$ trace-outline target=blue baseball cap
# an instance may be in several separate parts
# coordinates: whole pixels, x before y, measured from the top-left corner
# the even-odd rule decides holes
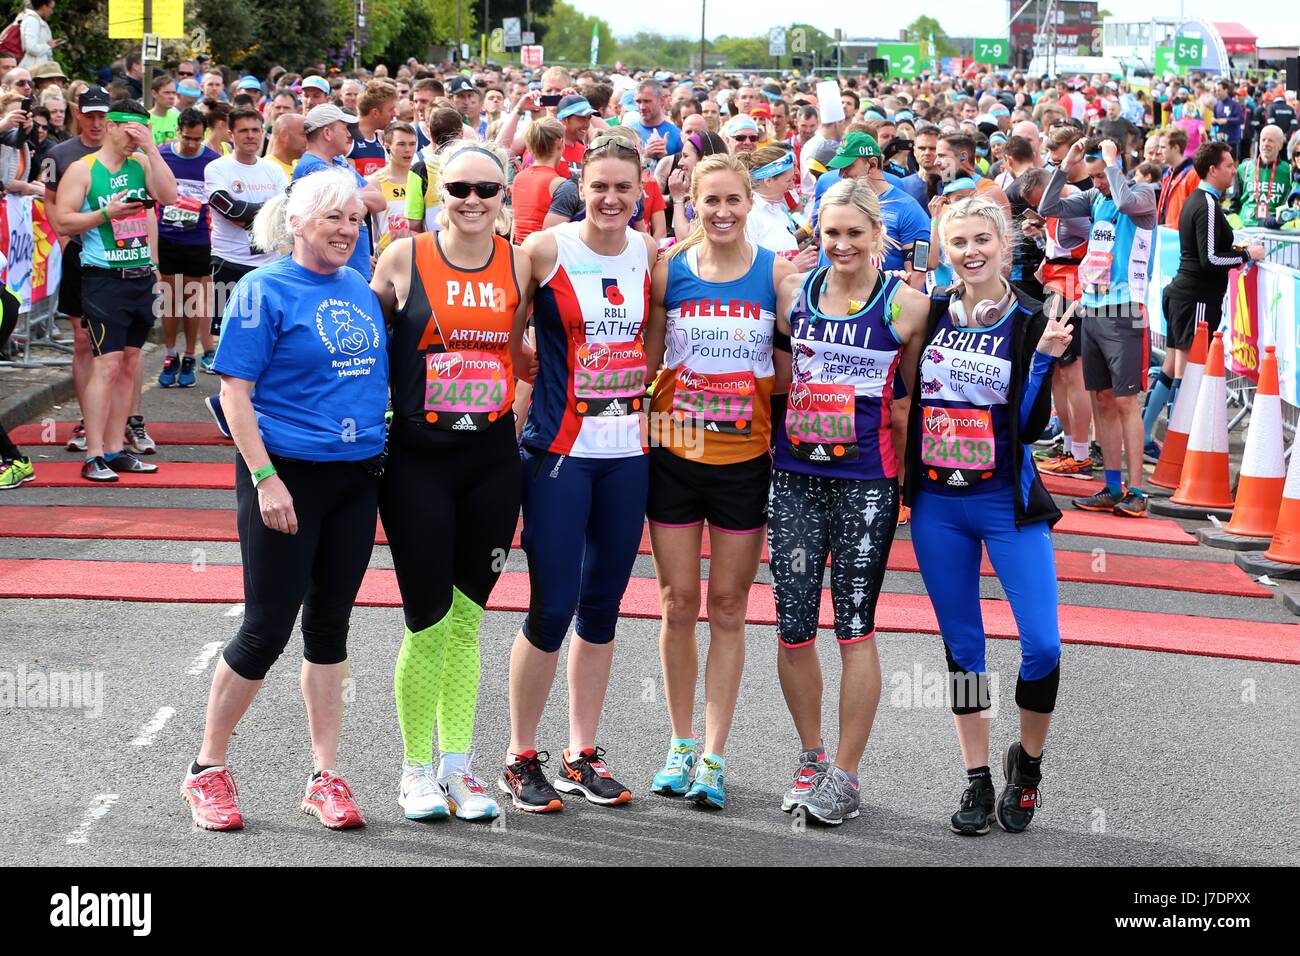
[[[620,99],[620,105],[626,109],[636,109],[635,96],[634,90],[628,89],[622,96]]]
[[[967,190],[974,190],[978,188],[975,180],[969,177],[961,177],[944,186],[942,193],[946,196],[958,191]]]
[[[260,92],[263,88],[261,83],[254,77],[250,75],[242,78],[236,83],[236,88],[242,90],[256,90]]]
[[[557,118],[561,120],[575,116],[591,116],[596,112],[586,98],[580,95],[572,94],[565,97],[558,103]]]

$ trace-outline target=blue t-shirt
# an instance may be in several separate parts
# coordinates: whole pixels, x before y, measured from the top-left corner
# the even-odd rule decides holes
[[[909,254],[901,247],[910,245],[919,240],[929,240],[931,231],[930,219],[924,207],[909,195],[892,184],[887,184],[886,191],[879,196],[882,215],[888,236],[898,244],[887,249],[882,268],[887,271],[906,269]],[[829,265],[830,261],[823,250],[819,256],[819,266]],[[830,170],[818,180],[818,190],[821,185],[836,170]],[[826,188],[834,184],[833,180]]]
[[[893,178],[886,172],[886,179],[893,185],[902,190],[916,200],[923,210],[928,210],[927,185],[918,172],[899,178]]]
[[[357,242],[348,264],[368,280],[371,275],[370,259],[371,255],[371,244],[368,226],[363,219]],[[311,153],[304,153],[294,168],[292,180],[296,181],[304,176],[331,167],[324,161]],[[358,188],[364,188],[367,184],[365,180],[352,166],[349,162],[341,157],[335,157],[334,167],[351,170],[356,177]]]
[[[348,266],[329,276],[311,272],[288,256],[243,276],[227,303],[214,368],[217,373],[256,383],[251,399],[266,450],[282,457],[312,461],[355,461],[373,457],[383,452],[388,391],[387,336],[380,304],[365,279]]]
[[[634,120],[625,118],[622,125],[636,131],[640,138],[643,150],[646,143],[652,134],[656,132],[665,140],[666,148],[665,155],[671,155],[681,151],[682,147],[682,140],[680,130],[670,121],[666,119],[654,127],[646,126],[639,118]]]

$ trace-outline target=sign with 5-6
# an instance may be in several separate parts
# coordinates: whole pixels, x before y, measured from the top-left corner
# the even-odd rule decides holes
[[[1180,35],[1174,38],[1173,56],[1174,64],[1179,67],[1199,67],[1202,63],[1204,52],[1204,40],[1200,38]]]
[[[882,43],[877,45],[877,57],[887,59],[889,63],[889,75],[899,77],[916,77],[921,71],[922,58],[921,43]]]
[[[1002,38],[977,38],[974,42],[974,61],[978,64],[1001,65],[1010,64],[1009,40]]]

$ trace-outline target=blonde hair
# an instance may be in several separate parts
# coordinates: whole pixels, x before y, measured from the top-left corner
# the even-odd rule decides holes
[[[719,172],[728,171],[733,173],[741,179],[743,189],[747,199],[752,202],[752,184],[747,166],[744,161],[733,155],[722,153],[702,157],[693,168],[688,199],[693,205],[697,201],[703,180],[706,176]],[[669,259],[705,242],[706,235],[702,219],[697,215],[694,227],[686,238],[672,246],[666,255]]]
[[[819,234],[826,209],[831,206],[852,206],[869,219],[874,231],[874,239],[871,252],[873,256],[883,257],[888,249],[898,247],[898,241],[889,236],[883,217],[879,196],[865,178],[841,180],[828,189],[819,203]]]
[[[1004,245],[1008,244],[1011,237],[1011,227],[1000,204],[990,199],[974,195],[946,206],[939,221],[939,233],[941,242],[946,245],[947,241],[947,229],[951,223],[969,218],[979,218],[985,221]]]
[[[499,194],[501,205],[493,224],[494,232],[504,236],[510,236],[512,220],[510,212],[505,203],[505,189],[507,184],[506,169],[509,163],[508,157],[504,150],[494,144],[482,143],[475,140],[459,139],[450,142],[438,150],[436,158],[440,174],[440,183],[444,193],[447,180],[446,172],[449,166],[461,154],[478,154],[489,153],[496,161],[503,189]],[[443,207],[437,214],[436,221],[440,228],[445,229],[449,227],[450,219],[444,199]]]
[[[565,132],[563,124],[553,117],[544,117],[530,123],[524,135],[526,147],[536,159],[552,156],[562,148]]]
[[[308,220],[330,210],[342,209],[352,202],[361,203],[355,176],[351,170],[328,169],[304,177],[294,182],[291,189],[272,198],[264,204],[253,222],[253,240],[257,247],[287,255],[293,252],[296,232]]]

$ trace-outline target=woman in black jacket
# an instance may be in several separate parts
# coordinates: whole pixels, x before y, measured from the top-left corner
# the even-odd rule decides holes
[[[1036,805],[1042,753],[1059,684],[1060,639],[1057,622],[1056,579],[1050,527],[1061,516],[1024,447],[1040,436],[1050,418],[1052,365],[1069,343],[1068,315],[1048,320],[1039,303],[1010,286],[1002,276],[1010,254],[1009,226],[999,204],[974,196],[946,208],[939,232],[959,282],[934,299],[916,376],[916,396],[909,419],[905,499],[912,508],[912,542],[943,637],[951,679],[952,707],[969,780],[951,829],[963,835],[983,835],[994,814],[1005,831],[1021,832],[1030,824]],[[996,799],[989,766],[989,700],[979,589],[981,550],[986,548],[1014,612],[1023,653],[1016,693],[1021,718],[1020,739],[1007,750],[1004,760],[1006,787]]]

